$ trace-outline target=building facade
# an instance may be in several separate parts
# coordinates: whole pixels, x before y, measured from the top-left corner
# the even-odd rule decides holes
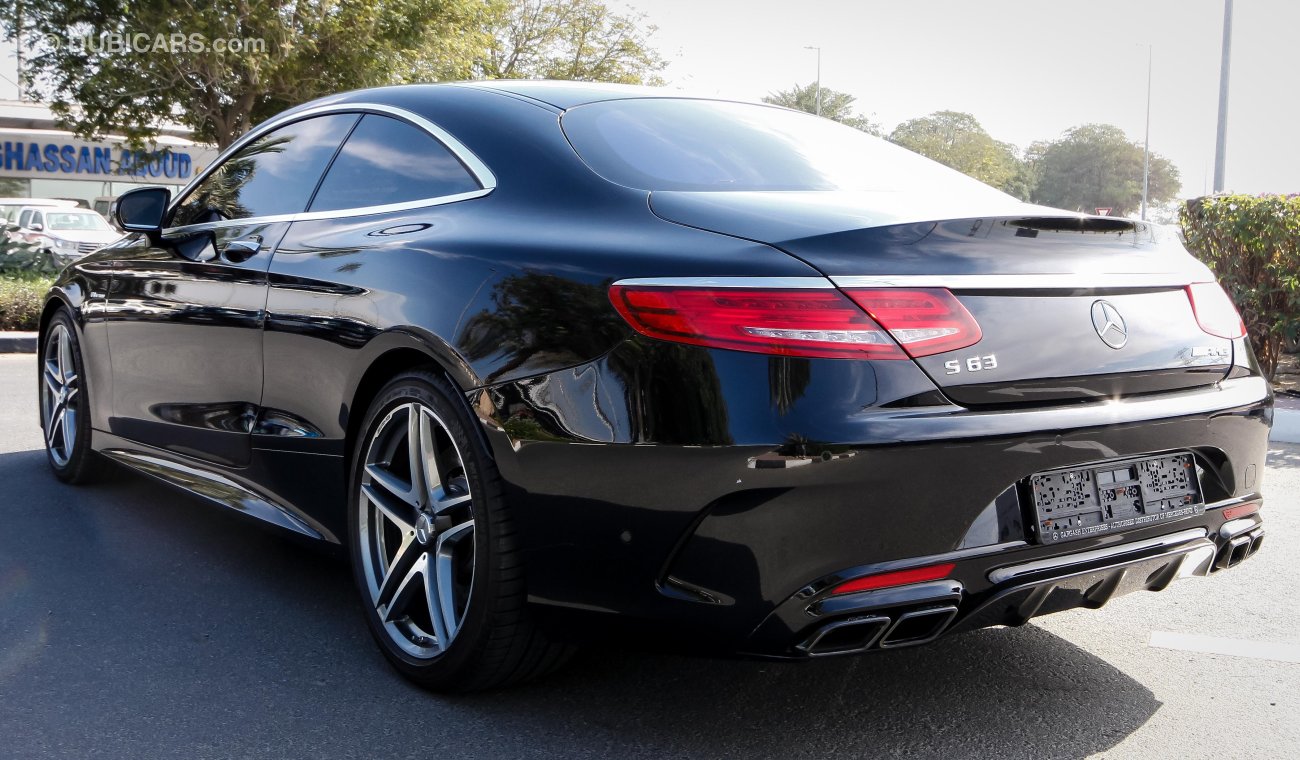
[[[121,139],[109,138],[98,141],[85,141],[59,129],[48,107],[27,101],[0,101],[0,197],[22,197],[75,199],[90,207],[135,187],[154,185],[168,186],[176,193],[217,156],[216,149],[187,140],[183,129],[170,130],[158,137],[148,151],[129,150]]]

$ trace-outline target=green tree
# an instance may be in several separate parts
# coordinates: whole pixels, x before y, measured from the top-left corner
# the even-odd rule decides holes
[[[1028,198],[1032,184],[1032,175],[1017,157],[1015,146],[993,139],[971,114],[952,111],[938,111],[927,116],[915,118],[899,124],[888,137],[891,141],[986,183],[1022,198]]]
[[[658,73],[668,64],[648,42],[657,27],[646,23],[644,14],[625,15],[613,12],[602,0],[490,0],[479,16],[486,39],[486,46],[476,61],[471,74],[479,78],[556,79],[655,85],[664,84]]]
[[[880,125],[854,110],[856,98],[852,95],[825,87],[821,87],[821,112],[822,116],[877,136],[881,135]],[[762,98],[763,102],[812,113],[817,113],[817,82],[806,85],[795,84],[791,89],[774,92]]]
[[[29,90],[49,103],[62,125],[83,137],[96,138],[108,133],[122,134],[137,146],[156,136],[164,121],[193,128],[195,139],[224,148],[256,123],[289,106],[333,92],[406,80],[430,39],[449,39],[475,26],[483,0],[243,0],[202,4],[189,0],[6,0],[7,10],[0,18],[0,29],[26,51],[25,83]],[[218,39],[247,41],[238,52],[219,48]],[[149,50],[135,49],[142,42]]]
[[[1143,179],[1143,146],[1131,141],[1119,127],[1102,124],[1087,124],[1070,129],[1059,140],[1036,143],[1029,149],[1028,155],[1038,179],[1031,198],[1036,203],[1092,213],[1097,208],[1112,208],[1112,215],[1130,215],[1140,208]],[[1167,159],[1152,152],[1150,161],[1149,204],[1156,205],[1171,201],[1181,188],[1178,169]]]

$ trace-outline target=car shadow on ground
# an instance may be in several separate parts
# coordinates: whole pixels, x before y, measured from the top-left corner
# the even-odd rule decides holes
[[[795,664],[698,658],[606,647],[587,650],[560,674],[510,690],[455,698],[426,694],[405,683],[384,663],[368,637],[345,563],[134,474],[114,471],[93,487],[75,488],[52,482],[40,451],[0,454],[0,524],[0,734],[24,756],[106,754],[112,756],[429,756],[454,750],[455,757],[822,757],[826,756],[1077,757],[1106,751],[1145,723],[1161,707],[1150,691],[1124,673],[1062,638],[1034,626],[973,632],[918,649]]]

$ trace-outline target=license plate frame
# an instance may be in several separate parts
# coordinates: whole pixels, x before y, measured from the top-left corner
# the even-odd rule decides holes
[[[1054,544],[1194,517],[1204,513],[1205,505],[1194,456],[1187,451],[1114,460],[1036,473],[1028,479],[1035,515],[1035,528],[1040,544]]]

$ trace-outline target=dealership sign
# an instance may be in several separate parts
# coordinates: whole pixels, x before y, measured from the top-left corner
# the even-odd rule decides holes
[[[173,149],[146,151],[131,150],[121,145],[58,141],[26,140],[4,140],[0,145],[0,175],[31,178],[43,175],[61,179],[143,180],[166,183],[184,183],[194,175],[195,160],[189,151]]]

